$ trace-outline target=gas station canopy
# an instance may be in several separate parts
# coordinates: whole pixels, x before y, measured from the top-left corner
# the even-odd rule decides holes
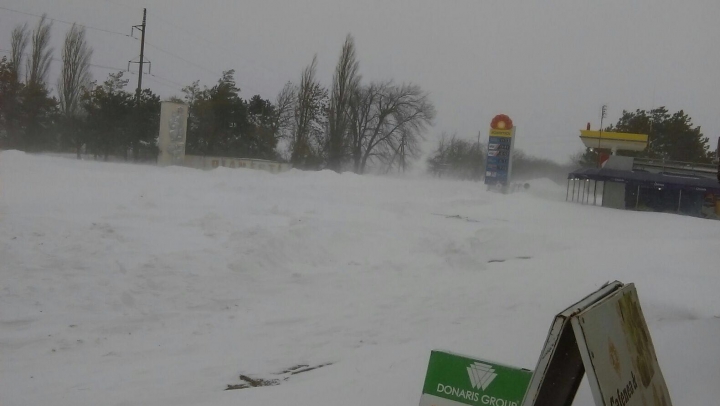
[[[648,134],[640,134],[624,133],[588,130],[581,130],[580,137],[586,147],[593,148],[609,149],[613,151],[621,150],[632,151],[643,151],[648,145]]]

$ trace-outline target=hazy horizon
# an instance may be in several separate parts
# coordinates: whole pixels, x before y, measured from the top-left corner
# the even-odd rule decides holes
[[[435,145],[435,140],[444,132],[475,140],[479,130],[485,143],[490,120],[497,113],[509,114],[518,127],[516,147],[531,155],[566,162],[570,155],[583,149],[578,132],[589,121],[597,129],[602,104],[609,105],[605,125],[616,122],[622,111],[666,106],[670,111],[685,110],[709,139],[712,150],[720,133],[720,118],[716,113],[720,91],[720,50],[713,42],[720,32],[714,18],[720,13],[720,3],[700,0],[679,4],[669,1],[608,1],[601,3],[553,0],[529,5],[517,0],[503,2],[376,0],[249,1],[245,5],[230,1],[140,0],[0,0],[0,50],[8,51],[12,27],[27,21],[33,27],[38,18],[5,9],[40,15],[45,12],[50,18],[89,26],[87,34],[94,51],[93,77],[101,83],[114,68],[126,69],[129,61],[139,55],[139,41],[128,37],[132,25],[141,24],[142,6],[148,9],[146,58],[152,62],[152,74],[143,83],[165,98],[181,94],[181,88],[195,80],[212,87],[224,70],[235,69],[237,82],[245,99],[257,94],[272,101],[285,82],[299,80],[301,70],[318,54],[318,78],[328,87],[346,33],[355,37],[363,82],[392,79],[398,82],[414,82],[429,92],[438,112],[435,126],[427,134],[426,153]],[[55,20],[52,33],[56,59],[68,24]],[[53,89],[58,73],[58,63],[54,63],[48,82]],[[130,88],[135,88],[137,76],[129,73]]]

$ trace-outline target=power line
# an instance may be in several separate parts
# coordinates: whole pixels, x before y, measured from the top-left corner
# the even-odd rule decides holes
[[[120,7],[135,11],[138,11],[143,9],[134,7],[121,3],[111,0],[103,0],[106,2],[114,5]]]
[[[146,45],[168,55],[186,63],[204,71],[208,72],[216,76],[220,76],[220,74],[208,68],[201,65],[195,63],[177,55],[170,52],[151,43],[146,41]],[[242,87],[249,89],[258,94],[261,92],[251,86],[247,85]]]
[[[162,80],[176,86],[180,87],[180,91],[185,86],[179,83],[169,79],[163,77],[156,74],[150,74],[150,76],[154,77],[154,78]]]
[[[184,58],[169,51],[146,41],[146,44],[158,51],[166,54],[199,69],[217,76],[221,76],[218,72]],[[48,20],[64,24],[75,25],[88,29],[131,38],[136,40],[138,39],[130,35],[119,32],[96,27],[83,24],[70,22],[59,19],[49,17],[45,15]],[[148,13],[154,16],[159,20],[172,27],[186,34],[199,39],[212,46],[230,52],[227,48],[221,47],[217,44],[197,35],[193,34],[177,25],[166,20],[155,13]],[[44,16],[0,6],[0,9],[20,14],[40,18]],[[132,10],[132,7],[109,0],[104,0],[108,3],[127,8]],[[264,70],[272,72],[279,77],[281,76],[278,72],[268,67],[260,65]],[[115,70],[126,70],[97,65],[96,67]],[[248,85],[247,88],[255,92],[259,93],[259,91]]]
[[[185,85],[158,75],[153,73],[146,73],[153,78],[152,81],[158,84],[174,90],[182,91]],[[217,73],[205,67],[196,64],[186,59],[174,54],[148,42],[146,42],[147,45],[189,64],[203,70],[211,73],[214,75],[218,75]],[[126,68],[120,68],[112,66],[102,65],[90,63],[88,65],[95,68],[126,72],[135,75],[136,73],[131,71]],[[251,90],[260,95],[260,91],[248,85],[242,85],[240,86]],[[9,50],[5,49],[0,49],[0,52],[9,54],[13,53]],[[62,59],[55,58],[50,58],[54,61],[62,63]],[[29,55],[27,52],[22,55]]]
[[[219,46],[218,44],[198,35],[194,34],[178,25],[167,20],[155,13],[148,12],[164,23],[194,38],[201,40],[207,44],[219,50],[223,50],[226,52],[231,52],[228,48]],[[130,38],[137,40],[132,34],[127,34],[115,31],[78,23],[74,23],[67,21],[50,17],[44,15],[47,20],[69,25],[76,25],[87,29]],[[184,58],[153,44],[146,42],[147,45],[159,51],[188,64],[196,68],[212,74],[216,76],[221,76],[218,72]],[[15,13],[40,18],[44,16],[36,14],[0,6],[0,9]],[[266,72],[272,72],[278,77],[283,77],[277,71],[262,64],[257,64]],[[133,9],[133,7],[110,0],[103,0],[118,7],[123,7],[129,9]],[[118,70],[126,70],[112,67],[91,64],[91,66],[105,69]],[[259,94],[258,90],[248,85],[247,88]]]
[[[156,83],[182,92],[183,85],[179,83],[169,79],[163,77],[156,74],[147,74],[153,78],[152,80]],[[120,68],[116,67],[97,64],[89,63],[88,66],[95,68],[128,73],[134,76],[136,73],[128,70],[125,68]],[[13,51],[5,49],[0,49],[0,53],[11,54]],[[62,62],[62,59],[52,57],[51,60],[57,62]],[[28,56],[28,53],[24,53],[23,55]]]
[[[109,66],[90,63],[89,62],[88,66],[104,69],[120,71],[124,71],[127,69]],[[0,53],[11,54],[13,54],[11,50],[4,49],[0,49]],[[52,57],[51,60],[54,61],[58,62],[62,62],[62,59]],[[23,53],[23,55],[27,56],[31,55],[28,53]]]
[[[89,66],[99,68],[111,70],[119,71],[123,71],[126,69],[114,67],[108,66],[99,65],[95,64],[89,64]]]
[[[148,74],[152,78],[148,78],[157,84],[178,91],[182,92],[183,85],[179,83],[166,78],[164,78],[155,74]],[[135,72],[129,71],[124,68],[115,67],[90,63],[88,66],[95,68],[128,73],[132,75],[136,74]],[[0,49],[0,53],[10,54],[13,53],[9,50],[4,49]],[[62,60],[54,57],[50,60],[58,62],[62,62]],[[29,55],[27,52],[22,55]]]
[[[192,37],[202,40],[211,46],[215,46],[216,44],[196,34],[195,34],[179,25],[173,23],[166,20],[158,14],[154,13],[155,12],[150,12],[151,15],[155,17],[160,21]],[[111,1],[107,0],[105,1]]]
[[[160,52],[164,53],[197,68],[217,76],[221,75],[218,72],[188,60],[165,49],[146,41],[145,43],[149,46]],[[190,36],[201,40],[207,44],[216,47],[220,49],[217,44],[210,41],[185,29],[180,26],[165,19],[158,14],[148,11],[148,13],[164,23]],[[119,7],[135,10],[134,7],[111,0],[103,0],[106,2]],[[225,52],[231,52],[226,47]],[[272,71],[270,68],[264,67],[267,70]]]
[[[169,21],[160,16],[160,15],[153,12],[148,12],[160,21],[193,38],[198,39],[210,46],[214,47],[218,50],[226,52],[231,54],[236,52],[228,48],[221,46],[216,42],[211,41],[197,34],[192,32],[177,24]],[[280,78],[284,78],[284,76],[279,73],[275,70],[261,63],[250,62],[257,65],[261,68],[265,70],[273,73]]]
[[[153,44],[149,42],[146,42],[147,45],[159,51],[168,55],[184,62],[197,68],[205,71],[210,73],[214,75],[219,75],[218,73],[210,69],[195,63],[177,55],[170,52]]]
[[[46,19],[51,21],[69,25],[76,25],[87,29],[92,30],[113,34],[131,38],[135,39],[130,35],[126,34],[115,31],[99,28],[78,23],[74,23],[62,20],[49,17],[45,15]],[[6,7],[0,6],[0,9],[24,15],[40,18],[44,16],[35,14],[12,9]]]
[[[160,76],[156,74],[147,73],[152,78],[148,78],[157,84],[182,92],[185,85],[167,78]],[[116,67],[97,64],[89,63],[88,65],[95,68],[128,73],[132,75],[136,75],[136,73],[125,68]],[[0,53],[11,54],[12,52],[6,49],[0,49]],[[54,57],[50,60],[57,62],[62,62],[62,60]],[[257,90],[249,86],[246,87],[253,90],[257,92]],[[25,56],[29,55],[28,53],[24,53]]]
[[[160,81],[158,76],[154,75],[148,75],[151,77],[147,77],[147,79],[154,82],[159,85],[164,86],[171,89],[182,92],[182,89],[177,87],[174,85],[167,84]]]

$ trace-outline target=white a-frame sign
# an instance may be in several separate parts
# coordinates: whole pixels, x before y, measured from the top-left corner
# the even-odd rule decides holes
[[[543,349],[522,406],[571,406],[584,373],[587,375],[596,406],[672,406],[671,401],[655,352],[634,285],[615,282],[606,285],[556,316]]]

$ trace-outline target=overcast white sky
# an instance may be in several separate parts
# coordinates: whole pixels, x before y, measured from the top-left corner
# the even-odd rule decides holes
[[[142,7],[149,9],[146,56],[152,63],[153,75],[144,83],[163,96],[180,95],[180,88],[196,80],[211,86],[225,69],[234,69],[244,98],[257,93],[272,100],[286,81],[298,81],[301,69],[318,53],[320,79],[328,86],[344,37],[350,31],[355,37],[364,80],[393,79],[398,82],[415,82],[430,92],[439,114],[429,137],[433,139],[442,132],[455,133],[464,138],[475,139],[479,130],[485,143],[489,125],[494,114],[509,114],[518,127],[516,146],[530,154],[565,162],[569,155],[582,149],[578,131],[589,121],[598,128],[601,105],[608,104],[608,122],[615,122],[623,110],[665,105],[672,111],[684,109],[711,139],[713,150],[720,131],[720,1],[716,0],[431,0],[0,0],[1,7],[33,14],[47,13],[49,17],[129,35],[131,26],[141,23]],[[89,29],[88,36],[95,50],[93,64],[122,68],[139,54],[139,42],[126,36]],[[9,35],[14,26],[25,21],[36,24],[37,18],[0,9],[0,50],[9,50]],[[57,57],[68,25],[55,21],[53,31]],[[110,70],[94,67],[94,77],[102,82]],[[132,88],[138,78],[131,73]]]

